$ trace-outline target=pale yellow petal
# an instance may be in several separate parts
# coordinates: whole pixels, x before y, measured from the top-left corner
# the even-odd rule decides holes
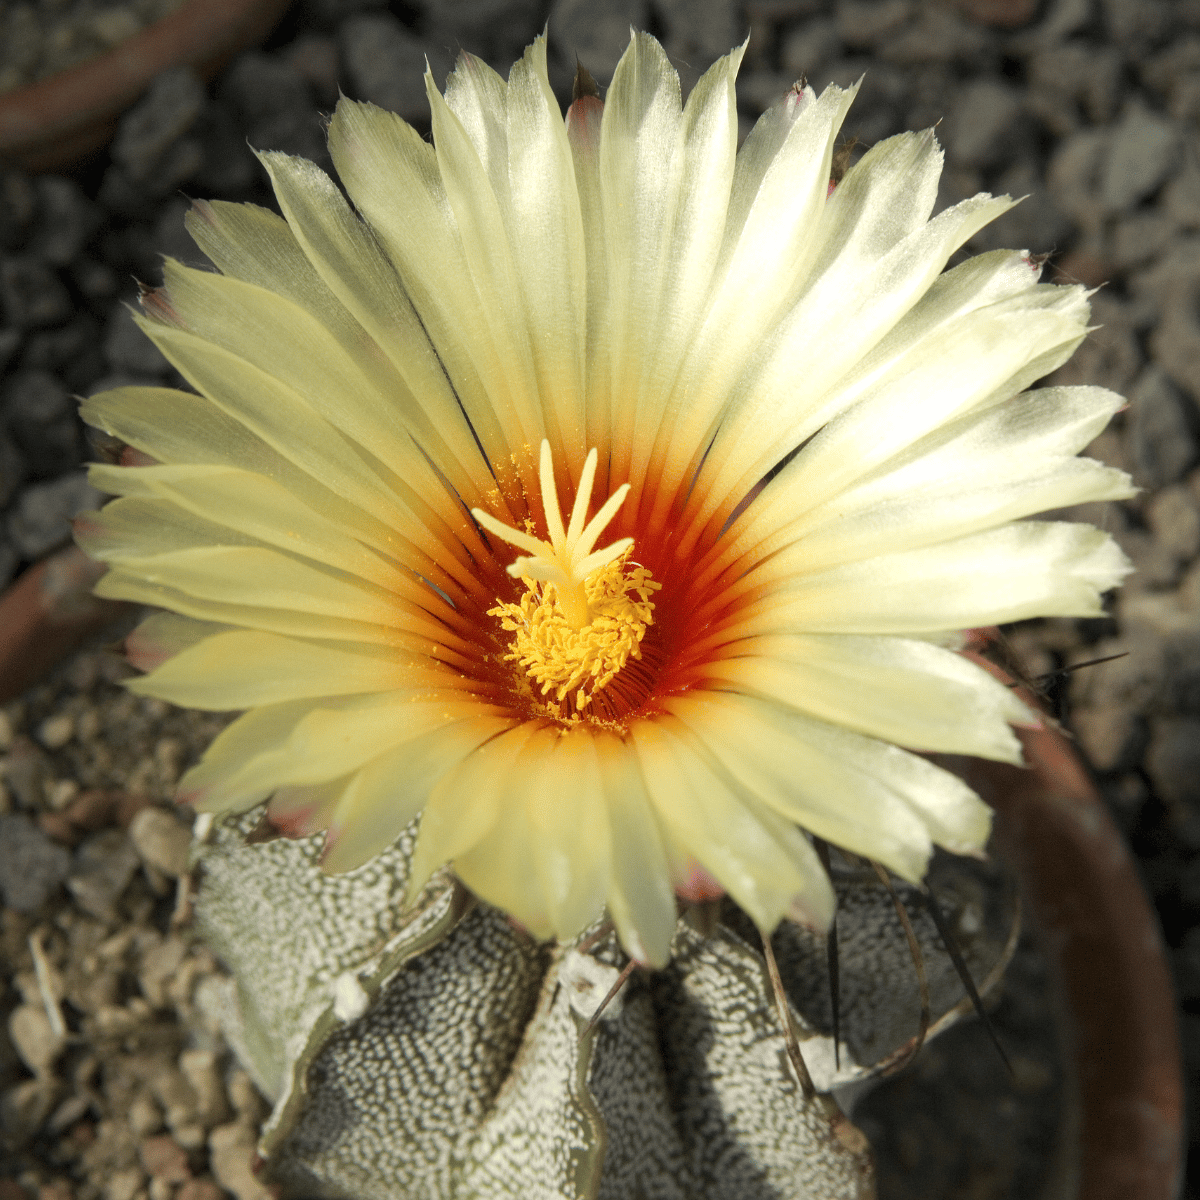
[[[255,631],[234,631],[215,634],[179,652],[149,674],[126,682],[136,694],[151,695],[180,705],[220,711],[239,709],[297,699],[385,691],[403,687],[446,686],[455,678],[430,660],[371,643],[335,643],[296,639]]]
[[[499,734],[512,722],[504,717],[482,715],[445,721],[364,764],[350,780],[332,812],[322,866],[329,873],[339,873],[357,868],[392,844],[407,824],[422,810],[431,791],[447,772],[465,759],[482,744]]]
[[[506,191],[497,190],[508,237],[511,244],[530,335],[533,369],[549,429],[556,430],[562,461],[577,479],[586,446],[585,384],[586,290],[588,267],[585,255],[583,225],[573,162],[565,123],[547,77],[545,36],[538,38],[513,68],[507,91],[507,132]]]
[[[611,835],[612,850],[607,905],[623,946],[635,960],[659,967],[666,965],[677,920],[676,905],[670,882],[670,869],[659,828],[634,750],[624,741],[611,734],[598,731],[594,734],[600,776],[602,781]]]
[[[451,467],[440,436],[396,372],[367,352],[361,341],[352,351],[343,347],[323,323],[300,306],[268,289],[210,272],[194,270],[168,259],[164,265],[164,278],[173,316],[189,329],[279,381],[303,399],[306,405],[355,443],[359,453],[379,459],[378,471],[387,470],[389,484],[397,489],[396,476],[408,486],[406,497],[411,507],[419,494],[443,520],[455,521],[461,508],[419,446]]]
[[[152,670],[176,654],[215,634],[230,631],[233,627],[228,624],[198,620],[171,612],[155,612],[139,624],[125,639],[124,648],[126,656],[132,665],[143,671]]]
[[[260,759],[269,759],[277,755],[301,719],[316,707],[310,699],[256,708],[235,720],[217,735],[198,764],[184,774],[178,785],[178,799],[201,811],[220,813],[243,811],[260,802],[274,791],[278,781],[270,779],[247,788],[238,787],[236,776],[251,770]]]
[[[728,772],[710,758],[701,739],[695,739],[685,725],[668,717],[635,722],[630,731],[647,789],[658,816],[671,833],[765,931],[773,929],[799,896],[808,897],[825,889],[827,898],[823,908],[826,924],[833,911],[828,882],[811,848],[795,828],[788,837],[781,822],[761,819],[755,812],[754,795],[742,788]]]
[[[473,284],[433,148],[400,117],[369,105],[360,105],[341,100],[329,128],[329,148],[340,177],[358,210],[364,215],[404,282],[405,305],[418,314],[450,391],[450,402],[461,408],[503,487],[514,481],[508,457],[521,443],[517,413],[494,404],[492,376],[499,368],[480,299]],[[320,251],[345,290],[359,287],[353,255],[333,244]],[[535,463],[525,463],[523,476],[530,486],[536,482]],[[319,215],[315,207],[310,219],[315,228]]]
[[[1037,722],[1013,692],[962,656],[925,642],[902,639],[825,635],[784,635],[747,640],[726,648],[728,656],[707,664],[703,673],[713,684],[770,700],[840,726],[917,750],[969,754],[1020,763],[1022,750],[1009,724]]]
[[[168,609],[198,621],[265,631],[289,636],[376,643],[388,646],[397,645],[403,640],[400,632],[390,625],[381,625],[334,616],[299,611],[291,607],[276,608],[264,607],[236,600],[224,602],[196,597],[178,588],[147,580],[137,573],[116,566],[109,569],[96,585],[95,594],[103,598],[123,600]],[[242,600],[253,600],[251,595]]]
[[[738,152],[720,261],[716,268],[712,303],[694,340],[676,389],[687,402],[677,404],[673,421],[665,423],[653,470],[669,478],[683,479],[700,443],[762,343],[764,332],[773,329],[792,303],[819,239],[836,135],[858,85],[846,90],[829,86],[817,100],[809,89],[791,90],[783,100],[764,113]],[[663,487],[658,512],[665,512],[672,498]]]
[[[216,739],[198,766],[186,774],[180,784],[181,794],[213,811],[242,806],[240,796],[268,794],[279,786],[318,784],[355,772],[383,753],[458,721],[504,716],[491,706],[446,688],[440,696],[435,689],[288,702],[253,709]],[[263,727],[258,741],[247,745],[261,720]]]
[[[697,522],[706,522],[730,494],[742,496],[791,450],[853,400],[837,385],[916,303],[940,273],[948,257],[978,229],[1001,214],[1011,201],[983,196],[959,204],[880,251],[881,243],[897,232],[888,215],[879,213],[875,222],[864,222],[861,230],[850,224],[850,236],[825,262],[817,261],[814,281],[767,342],[746,383],[733,391],[695,485]],[[836,220],[841,197],[855,194],[852,178],[863,169],[861,162],[839,187],[825,210],[828,220]],[[796,363],[806,364],[802,375],[797,375]],[[882,198],[867,196],[876,207]],[[909,199],[900,206],[908,213]],[[923,178],[928,170],[914,169]]]
[[[663,215],[662,243],[656,254],[657,279],[632,280],[633,285],[655,289],[641,298],[650,319],[640,331],[644,370],[639,395],[623,395],[614,427],[618,441],[626,429],[633,452],[627,478],[639,491],[660,438],[665,441],[680,409],[692,404],[691,388],[680,385],[679,376],[709,306],[726,223],[736,156],[738,125],[735,83],[745,44],[716,61],[695,85],[684,108],[677,146],[663,149],[674,153]]]
[[[417,522],[402,507],[399,498],[328,422],[307,405],[296,392],[263,371],[192,334],[141,320],[142,328],[193,387],[244,424],[288,461],[380,520],[397,526],[417,543],[423,540]]]
[[[1127,559],[1108,535],[1087,525],[1026,521],[925,548],[888,554],[806,575],[798,572],[774,585],[747,616],[736,619],[724,632],[728,638],[761,632],[802,632],[886,634],[922,634],[997,624],[1039,615],[1092,616],[1102,613],[1101,594],[1117,585],[1130,569]]]
[[[277,789],[268,802],[268,813],[271,823],[286,836],[293,838],[307,837],[327,829],[338,801],[348,785],[351,777],[343,776],[322,784],[293,786]]]
[[[409,877],[408,898],[410,903],[438,867],[458,858],[481,842],[498,817],[503,792],[518,756],[535,729],[531,722],[518,724],[479,746],[474,752],[449,769],[433,789],[423,813]]]
[[[608,889],[610,857],[613,852],[605,800],[598,769],[596,749],[591,729],[581,728],[562,731],[548,753],[527,761],[525,809],[529,823],[532,862],[557,939],[569,942],[600,917]]]
[[[488,356],[485,376],[493,406],[514,422],[520,445],[538,446],[548,431],[535,379],[528,321],[523,311],[519,270],[506,234],[499,201],[476,151],[461,124],[427,75],[426,82],[438,169],[463,250],[465,268],[478,296],[483,327],[474,333],[476,356]],[[550,427],[549,434],[560,449],[563,444],[556,428]]]
[[[782,815],[829,842],[887,864],[901,876],[915,882],[923,876],[933,842],[957,852],[977,853],[987,839],[991,812],[961,780],[920,757],[884,742],[808,718],[775,703],[727,693],[706,692],[670,699],[669,708],[740,783]]]
[[[583,332],[585,349],[584,357],[586,441],[589,446],[609,445],[611,440],[611,411],[607,393],[610,374],[610,337],[607,319],[608,303],[607,257],[600,177],[600,150],[603,104],[597,97],[585,96],[573,102],[567,113],[566,128],[574,167],[586,266],[586,316]],[[602,479],[607,477],[607,464],[603,464]]]
[[[476,895],[510,914],[536,938],[545,939],[555,935],[554,918],[535,865],[530,820],[526,808],[526,773],[539,758],[550,753],[558,732],[553,729],[544,728],[534,731],[525,743],[505,778],[496,784],[497,801],[493,819],[487,832],[474,846],[454,858],[454,871]]]
[[[436,333],[413,307],[410,276],[402,284],[395,268],[405,269],[402,261],[391,262],[359,218],[351,210],[336,185],[312,163],[276,152],[260,155],[293,234],[329,289],[385,352],[417,401],[426,406],[430,424],[445,445],[444,470],[453,478],[455,464],[469,478],[486,488],[486,464],[480,461],[470,427],[458,405],[465,389],[456,372],[447,377]],[[361,209],[359,198],[339,153],[340,141],[339,117],[336,113],[330,128],[330,148],[344,183]],[[418,196],[403,189],[391,193],[389,200],[396,212],[412,220]],[[435,262],[447,281],[457,278],[453,262],[434,255]],[[467,417],[479,418],[470,407]]]

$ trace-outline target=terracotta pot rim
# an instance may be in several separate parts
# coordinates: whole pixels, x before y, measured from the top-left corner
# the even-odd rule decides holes
[[[102,54],[29,85],[0,95],[0,159],[27,170],[39,171],[68,166],[110,140],[118,117],[143,94],[157,74],[173,66],[189,66],[207,80],[241,49],[267,33],[288,6],[290,0],[187,0],[174,12]]]
[[[1184,1092],[1176,997],[1157,915],[1141,882],[1134,860],[1068,737],[1048,722],[1045,728],[1018,731],[1025,752],[1026,768],[975,759],[956,759],[955,768],[997,812],[997,845],[1020,873],[1026,900],[1042,938],[1064,1011],[1063,1032],[1075,1120],[1061,1194],[1094,1200],[1175,1200],[1182,1188],[1185,1155]],[[1026,702],[1037,708],[1037,700],[1025,693]]]

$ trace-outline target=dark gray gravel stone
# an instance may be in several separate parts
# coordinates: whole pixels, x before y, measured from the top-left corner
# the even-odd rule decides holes
[[[387,0],[305,0],[304,6],[320,27],[326,28],[335,26],[349,17],[360,12],[387,8]]]
[[[7,534],[11,543],[24,559],[35,560],[71,539],[70,521],[80,512],[98,508],[104,498],[89,485],[83,472],[24,488],[7,519]]]
[[[283,59],[262,54],[247,54],[240,57],[227,75],[221,89],[221,99],[232,107],[250,145],[256,149],[275,150],[308,158],[323,165],[329,164],[322,126],[308,82]]]
[[[0,588],[5,587],[13,578],[20,560],[16,552],[8,543],[0,530]]]
[[[1200,716],[1165,718],[1155,723],[1146,760],[1147,770],[1159,794],[1169,803],[1184,809],[1195,810],[1200,807]]]
[[[158,76],[145,96],[122,118],[110,154],[132,181],[149,182],[161,175],[164,160],[172,146],[189,130],[204,109],[207,99],[204,85],[189,68],[179,67],[164,72]]]
[[[423,79],[427,51],[424,43],[410,32],[394,17],[386,13],[367,13],[348,18],[340,28],[338,42],[349,86],[355,98],[373,103],[412,121],[427,119],[428,107]]]
[[[1180,900],[1187,908],[1200,913],[1200,857],[1196,857],[1180,876]],[[1194,945],[1197,988],[1193,995],[1200,1000],[1200,926],[1195,926],[1189,933],[1185,945],[1190,942]]]
[[[15,373],[4,390],[4,414],[10,432],[23,453],[28,475],[37,479],[61,474],[77,465],[80,459],[81,448],[74,401],[58,378],[43,370],[31,369]]]
[[[1162,195],[1163,210],[1180,227],[1186,229],[1200,228],[1200,163],[1189,162],[1183,165],[1178,173],[1165,185]]]
[[[37,206],[37,196],[31,181],[27,176],[17,170],[0,170],[0,248],[11,251],[23,245]]]
[[[338,100],[341,77],[339,52],[337,40],[333,37],[311,34],[300,38],[284,51],[282,56],[290,68],[309,84],[319,104],[324,108],[332,109]]]
[[[75,287],[85,301],[95,306],[96,310],[105,309],[120,289],[121,283],[120,278],[108,264],[87,255],[81,255],[70,264],[70,274]]]
[[[654,8],[664,26],[664,49],[680,73],[682,87],[686,94],[710,65],[743,39],[745,35],[737,5],[730,0],[656,0]]]
[[[944,139],[948,159],[965,166],[980,168],[994,167],[1010,156],[1021,130],[1018,120],[1022,110],[1022,96],[1014,87],[1000,80],[984,77],[969,83],[961,89],[940,133]]]
[[[1110,244],[1110,259],[1114,269],[1125,270],[1142,266],[1166,250],[1176,232],[1177,224],[1167,215],[1157,210],[1139,209],[1121,218],[1113,231]]]
[[[1029,62],[1029,86],[1026,97],[1028,106],[1052,132],[1065,137],[1085,123],[1106,124],[1114,116],[1124,91],[1121,57],[1117,51],[1081,41],[1073,41],[1046,47],[1033,55]]]
[[[24,460],[16,446],[4,431],[0,428],[0,508],[6,506],[27,474]]]
[[[94,317],[86,312],[79,312],[70,322],[60,327],[32,332],[26,337],[20,358],[20,367],[27,369],[41,369],[57,375],[69,392],[81,392],[95,376],[104,370],[105,362],[100,344],[100,325]]]
[[[1184,260],[1190,256],[1193,260],[1190,266],[1184,267],[1173,281],[1167,281],[1161,292],[1161,322],[1150,336],[1150,348],[1164,371],[1200,405],[1200,253],[1200,243],[1193,234],[1189,239],[1177,238],[1172,244],[1170,257]]]
[[[103,210],[86,196],[78,184],[69,179],[57,176],[42,176],[35,182],[39,210],[37,225],[30,242],[30,248],[42,260],[55,266],[65,267],[75,259],[103,222]]]
[[[983,229],[970,243],[971,249],[976,251],[1016,247],[1038,254],[1054,252],[1068,241],[1072,232],[1071,223],[1058,207],[1046,185],[1037,163],[1026,157],[1014,163],[1000,174],[991,187],[994,194],[1007,194],[1020,202],[997,220]]]
[[[0,371],[5,370],[19,348],[22,338],[21,331],[15,328],[0,328]]]
[[[1168,33],[1176,4],[1163,4],[1158,0],[1104,0],[1098,7],[1103,16],[1105,29],[1110,40],[1124,51],[1129,58],[1135,60],[1146,55]]]
[[[797,77],[812,76],[824,65],[840,56],[841,43],[834,20],[826,17],[817,19],[795,27],[785,37],[780,48],[780,62],[783,70]]]
[[[1105,215],[1098,195],[1112,133],[1106,128],[1087,128],[1078,131],[1062,140],[1052,152],[1047,169],[1048,186],[1059,208],[1075,220],[1084,231],[1090,232],[1099,228]]]
[[[131,307],[127,304],[120,304],[113,311],[104,334],[104,350],[107,363],[112,370],[127,372],[138,376],[165,377],[171,370],[170,364],[135,323]]]
[[[203,161],[189,182],[189,188],[196,196],[243,198],[262,173],[244,132],[230,109],[221,102],[209,105],[193,131],[202,152]]]
[[[982,57],[992,48],[993,39],[984,28],[966,21],[952,6],[939,4],[923,4],[916,7],[914,20],[894,35],[883,40],[876,52],[886,61],[907,66],[938,63],[954,63],[971,68],[972,73],[987,69]]]
[[[1200,721],[1200,632],[1168,638],[1164,647],[1164,675],[1162,684],[1160,710],[1170,716],[1178,716]],[[1194,782],[1200,788],[1200,772]],[[1196,746],[1200,753],[1200,740]]]
[[[33,257],[12,257],[0,263],[0,297],[5,323],[23,329],[37,328],[57,324],[69,318],[73,310],[70,294],[50,267]]]
[[[871,49],[895,34],[908,23],[914,8],[913,0],[839,0],[836,6],[836,19],[838,32],[845,45],[856,49]]]
[[[1198,415],[1194,407],[1174,385],[1161,368],[1151,365],[1142,372],[1130,394],[1129,426],[1129,442],[1133,457],[1133,475],[1138,484],[1154,489],[1177,481],[1200,457],[1200,448],[1194,426]]]
[[[508,70],[537,34],[542,31],[546,18],[546,6],[525,0],[436,0],[425,5],[426,16],[422,32],[426,41],[454,58],[460,50],[466,50],[487,61],[507,77]],[[591,6],[597,20],[603,20],[610,0],[599,0]],[[438,64],[434,62],[434,76],[441,82]]]
[[[630,26],[643,30],[647,26],[648,5],[642,0],[556,0],[550,16],[550,38],[559,55],[573,64],[576,57],[603,85],[608,83],[620,57],[628,46]]]
[[[0,889],[8,906],[21,913],[35,913],[67,878],[71,864],[71,855],[65,848],[55,843],[26,814],[0,814]]]
[[[75,900],[85,911],[100,920],[112,920],[116,913],[116,905],[139,864],[138,854],[124,831],[119,829],[104,829],[85,840],[76,850],[67,885]]]
[[[1111,212],[1123,212],[1156,190],[1179,164],[1180,134],[1174,123],[1148,108],[1140,99],[1135,98],[1129,104],[1115,128],[1102,178],[1102,198],[1105,208]]]

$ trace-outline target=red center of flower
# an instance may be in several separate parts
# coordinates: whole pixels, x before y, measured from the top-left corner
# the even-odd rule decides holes
[[[562,523],[548,444],[543,443],[541,468],[543,522],[527,521],[523,532],[476,508],[472,513],[488,536],[530,552],[494,575],[496,602],[474,628],[479,654],[473,674],[495,703],[514,710],[524,719],[542,719],[569,725],[588,722],[622,734],[635,716],[653,711],[660,698],[695,687],[704,677],[703,664],[721,651],[719,629],[742,604],[722,604],[721,585],[698,587],[693,556],[676,557],[670,524],[633,533],[597,550],[594,544],[620,510],[629,488],[622,484],[587,521],[597,452],[588,455],[567,526]]]

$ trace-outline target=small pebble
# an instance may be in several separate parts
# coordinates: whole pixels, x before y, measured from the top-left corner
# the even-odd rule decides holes
[[[246,1071],[240,1067],[230,1072],[227,1084],[227,1093],[235,1111],[241,1120],[257,1126],[265,1116],[268,1110],[266,1103]]]
[[[191,1178],[187,1152],[167,1135],[146,1138],[137,1149],[144,1171],[154,1179],[170,1183],[181,1183]]]
[[[170,811],[157,807],[147,807],[137,814],[129,826],[129,835],[144,863],[171,878],[176,878],[186,871],[191,842],[190,827],[181,823]]]
[[[202,1177],[185,1182],[175,1194],[175,1200],[227,1200],[227,1193],[212,1178]]]
[[[236,1122],[215,1128],[209,1136],[210,1159],[213,1172],[219,1182],[240,1200],[272,1200],[271,1195],[252,1172],[251,1165],[256,1154],[257,1132],[253,1127],[241,1122]]]
[[[53,842],[25,813],[0,814],[0,893],[9,907],[23,913],[35,913],[54,893],[67,878],[71,868],[71,857],[67,850]]]
[[[67,744],[75,734],[75,724],[72,715],[61,713],[48,718],[39,726],[37,735],[42,745],[49,749],[57,749]]]
[[[66,1040],[64,1035],[55,1032],[42,1005],[24,1004],[14,1009],[9,1018],[8,1025],[10,1039],[21,1060],[35,1075],[40,1076],[48,1072],[65,1046]]]
[[[135,1200],[147,1179],[139,1167],[129,1167],[113,1173],[106,1186],[104,1194],[105,1200]]]
[[[136,1097],[127,1110],[130,1127],[135,1134],[143,1136],[157,1133],[163,1126],[163,1115],[161,1109],[151,1096],[144,1092]]]
[[[228,1119],[230,1113],[219,1065],[218,1055],[211,1050],[193,1049],[182,1052],[179,1059],[179,1069],[190,1084],[196,1096],[198,1113],[201,1123],[210,1129]]]
[[[77,850],[68,885],[78,904],[87,912],[101,920],[110,920],[115,916],[116,906],[138,865],[137,852],[120,830],[105,829],[87,839]]]
[[[79,792],[79,784],[73,779],[55,780],[47,786],[46,791],[47,801],[51,809],[57,812],[61,812],[69,807],[75,799]]]
[[[31,1137],[48,1117],[55,1104],[60,1086],[51,1078],[25,1080],[8,1089],[0,1097],[0,1120],[9,1136],[21,1141]]]
[[[77,1123],[89,1112],[92,1102],[90,1098],[84,1095],[76,1094],[65,1101],[58,1107],[48,1120],[47,1125],[48,1130],[53,1133],[60,1133]]]

